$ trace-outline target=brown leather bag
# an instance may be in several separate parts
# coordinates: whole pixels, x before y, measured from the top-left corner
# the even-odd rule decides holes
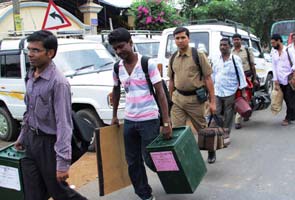
[[[201,150],[205,150],[214,151],[220,149],[225,148],[230,144],[229,129],[227,128],[223,128],[223,123],[221,119],[219,119],[217,115],[211,115],[210,118],[208,125],[208,128],[201,129],[198,133],[198,141],[199,149]],[[214,119],[215,123],[215,125],[211,125],[212,118]]]

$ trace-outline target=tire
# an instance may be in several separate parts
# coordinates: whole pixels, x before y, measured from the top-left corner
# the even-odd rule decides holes
[[[18,137],[19,133],[19,123],[14,119],[12,117],[8,110],[6,108],[0,107],[0,139],[6,141],[10,141],[14,140]]]
[[[268,74],[266,80],[264,88],[265,88],[265,93],[266,91],[269,95],[272,91],[273,89],[273,83],[272,78],[273,80],[273,75],[272,74]]]
[[[94,110],[90,109],[84,109],[77,111],[76,115],[77,114],[80,118],[81,117],[87,121],[91,124],[96,128],[99,128],[104,126],[103,122],[102,121],[98,116]],[[95,151],[95,134],[94,134],[91,141],[90,145],[88,149],[88,151],[93,152]]]

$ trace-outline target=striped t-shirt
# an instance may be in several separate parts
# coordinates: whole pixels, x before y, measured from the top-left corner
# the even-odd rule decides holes
[[[136,65],[130,75],[128,73],[124,65],[122,59],[119,63],[119,78],[121,83],[124,88],[126,93],[125,112],[125,119],[133,121],[144,121],[153,119],[157,119],[159,116],[159,112],[157,104],[153,96],[150,92],[150,90],[143,71],[141,64],[141,55],[137,54],[138,56],[138,61]],[[151,81],[153,85],[161,81],[161,77],[156,64],[149,59],[148,66],[148,70]],[[118,84],[118,79],[116,74],[113,70],[114,85],[117,86]]]

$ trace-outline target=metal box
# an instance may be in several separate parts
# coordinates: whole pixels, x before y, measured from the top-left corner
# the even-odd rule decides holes
[[[157,171],[157,173],[166,193],[170,194],[174,194],[193,193],[196,189],[199,184],[207,171],[206,166],[201,154],[195,138],[189,126],[185,126],[183,127],[173,128],[173,135],[171,140],[165,140],[161,135],[156,138],[152,143],[147,146],[147,151],[149,152]]]
[[[21,163],[21,159],[25,156],[25,152],[23,151],[18,151],[14,148],[14,144],[12,144],[8,146],[1,149],[0,150],[0,195],[1,199],[6,200],[23,200],[24,198],[24,192],[22,180]]]

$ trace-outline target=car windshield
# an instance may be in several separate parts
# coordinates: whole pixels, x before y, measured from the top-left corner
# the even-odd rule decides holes
[[[135,43],[136,46],[136,50],[142,55],[148,56],[149,57],[156,58],[158,55],[159,46],[159,42],[150,42],[148,43]]]
[[[210,53],[209,50],[209,33],[207,32],[192,32],[194,33],[190,33],[190,41],[189,45],[192,47],[198,48],[198,47],[202,46],[204,51],[207,51],[208,55]],[[175,43],[174,37],[172,34],[168,36],[168,40],[166,50],[165,57],[168,58],[177,50],[177,47]]]
[[[63,73],[68,72],[66,73],[78,71],[84,72],[87,71],[87,72],[95,70],[103,70],[112,69],[112,64],[114,61],[113,57],[107,52],[103,49],[82,49],[84,50],[66,51],[62,52],[58,52],[58,53],[54,59],[55,64],[56,64]]]

